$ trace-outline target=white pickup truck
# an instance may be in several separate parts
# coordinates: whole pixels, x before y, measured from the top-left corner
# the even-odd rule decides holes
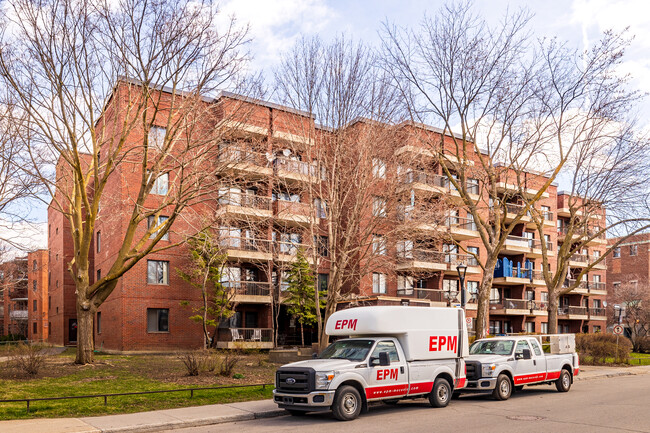
[[[317,359],[297,362],[282,366],[276,371],[276,385],[273,401],[293,415],[316,411],[331,411],[338,420],[353,420],[367,407],[369,402],[383,400],[391,404],[401,399],[427,397],[433,407],[443,407],[448,404],[453,392],[465,386],[465,365],[463,359],[468,353],[468,340],[463,309],[396,306],[373,306],[346,309],[332,314],[326,325],[327,334],[333,336],[353,336],[354,338],[339,339],[327,347]]]
[[[569,391],[574,378],[579,372],[579,362],[578,355],[575,351],[575,337],[572,333],[571,334],[547,335],[509,336],[481,339],[474,342],[470,347],[470,355],[466,357],[467,375],[467,386],[461,392],[490,392],[498,400],[507,400],[514,390],[520,390],[525,385],[555,384],[558,391],[563,392]],[[542,343],[548,348],[551,354],[543,352]]]

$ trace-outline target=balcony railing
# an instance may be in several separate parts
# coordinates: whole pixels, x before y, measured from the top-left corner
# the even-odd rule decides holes
[[[311,246],[309,245],[296,242],[288,241],[275,241],[273,244],[274,253],[279,254],[293,255],[291,256],[297,255],[298,250],[302,249],[307,256],[311,250]]]
[[[403,174],[400,179],[401,183],[407,184],[420,183],[428,185],[437,187],[448,188],[448,179],[445,177],[440,175],[417,170],[412,170]]]
[[[596,235],[596,233],[600,232],[601,228],[591,228],[585,229],[581,227],[575,227],[573,230],[573,236],[583,236],[590,237],[595,236],[595,239],[605,239],[606,235],[604,232]],[[559,235],[567,235],[569,228],[567,225],[562,227],[558,227],[557,231]]]
[[[10,319],[15,320],[27,320],[28,318],[28,310],[26,309],[13,309],[15,310],[11,310],[9,315]]]
[[[473,255],[450,252],[445,252],[421,249],[412,249],[408,250],[398,251],[397,256],[398,261],[404,261],[413,260],[432,263],[447,264],[454,266],[462,264],[469,266],[479,266],[477,259]]]
[[[449,296],[449,292],[441,290],[428,289],[416,288],[408,288],[404,289],[397,289],[397,296],[406,296],[413,297],[417,299],[425,299],[430,301],[439,302],[446,302]]]
[[[266,282],[248,281],[226,281],[221,283],[224,289],[230,289],[234,290],[235,294],[239,295],[256,296],[270,296],[270,283]]]
[[[218,341],[241,342],[272,342],[272,329],[268,328],[219,328]]]
[[[564,307],[568,309],[568,314],[571,315],[588,315],[588,309],[587,307],[575,306],[571,306],[567,307]]]
[[[577,287],[575,288],[582,289],[589,289],[589,284],[587,281],[581,280]],[[563,287],[567,288],[572,286],[572,285],[576,283],[576,279],[568,279],[564,282]]]
[[[512,246],[520,247],[525,248],[532,248],[534,244],[534,239],[518,236],[512,235],[508,235],[506,239],[506,244]]]
[[[606,312],[604,308],[595,307],[589,309],[590,316],[597,316],[604,317],[606,314]]]
[[[446,217],[445,224],[446,226],[453,229],[463,229],[467,230],[476,231],[477,230],[477,226],[473,218],[468,218],[452,216]]]
[[[309,216],[310,212],[310,206],[308,203],[289,201],[282,200],[278,200],[274,203],[277,208],[277,213],[280,215],[293,214],[303,216]]]
[[[275,166],[279,169],[294,173],[308,176],[312,176],[316,177],[318,174],[318,170],[316,166],[312,164],[298,160],[277,157],[274,161]]]
[[[572,254],[569,260],[572,261],[582,263],[589,263],[589,256],[585,254]]]
[[[590,289],[599,290],[606,290],[606,284],[603,282],[599,282],[593,281],[588,283]]]
[[[220,247],[228,249],[234,249],[247,251],[270,252],[271,248],[271,242],[268,240],[259,239],[242,237],[222,237],[219,241]]]
[[[530,247],[534,249],[542,249],[542,241],[533,239],[531,239],[529,243]],[[552,242],[546,241],[545,242],[547,251],[553,251],[553,246]]]
[[[219,153],[219,160],[228,163],[247,163],[258,166],[263,167],[269,166],[269,162],[265,154],[233,145],[231,146],[227,146],[222,148]]]
[[[219,197],[219,204],[223,206],[228,205],[265,210],[271,210],[271,199],[268,197],[255,195],[251,194],[231,192],[227,192]]]
[[[547,221],[553,221],[554,217],[554,216],[553,212],[549,211],[541,211],[542,218]]]

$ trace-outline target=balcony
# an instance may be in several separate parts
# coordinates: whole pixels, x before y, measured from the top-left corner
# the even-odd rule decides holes
[[[531,315],[531,301],[520,299],[509,299],[507,298],[500,301],[490,301],[490,314],[517,315]]]
[[[256,178],[271,176],[273,174],[273,170],[265,154],[234,145],[224,147],[220,150],[219,157],[219,161],[224,165],[224,169],[234,174],[239,175]]]
[[[397,289],[397,296],[403,298],[407,297],[413,299],[429,301],[432,306],[437,306],[444,307],[448,306],[449,292],[435,289],[413,288]]]
[[[607,319],[606,316],[606,310],[603,308],[598,307],[594,307],[589,309],[589,319],[592,320],[600,320],[604,321]]]
[[[445,225],[448,229],[453,239],[460,241],[479,237],[476,224],[472,218],[464,218],[452,216],[446,218]]]
[[[14,309],[9,312],[9,316],[11,320],[27,320],[28,318],[28,310],[26,309]]]
[[[504,243],[502,253],[508,255],[512,255],[527,254],[527,256],[533,258],[538,257],[542,257],[543,254],[541,241],[530,238],[512,235],[508,235]],[[547,254],[549,256],[554,256],[553,247],[553,243],[545,241]]]
[[[269,328],[218,328],[217,348],[226,349],[269,349],[273,348],[273,330]]]
[[[289,183],[302,183],[306,182],[311,183],[319,183],[318,169],[315,165],[298,160],[281,157],[277,157],[274,161],[274,165],[277,169],[277,173],[278,177]]]
[[[526,206],[524,205],[513,203],[506,203],[505,205],[506,209],[506,213],[504,217],[506,223],[509,223],[515,220],[516,217],[523,212]],[[519,222],[524,223],[531,223],[531,216],[527,213],[520,218]]]
[[[520,189],[520,187],[516,185],[505,182],[498,182],[496,186],[499,193],[504,194],[517,194],[522,193],[529,198],[534,197],[539,191],[538,189],[530,188],[525,187]],[[541,198],[549,198],[550,194],[546,191],[541,194]]]
[[[589,295],[604,296],[607,294],[606,287],[605,283],[596,281],[590,282],[582,280],[584,281],[580,281],[579,285],[570,292],[572,294]],[[564,288],[567,288],[575,284],[576,280],[574,279],[567,279],[563,285]]]
[[[608,295],[607,294],[606,285],[604,282],[600,282],[592,281],[594,282],[589,282],[589,291],[591,295],[602,296]]]
[[[276,218],[281,222],[293,226],[307,226],[316,223],[316,219],[311,213],[311,208],[309,204],[300,202],[278,200],[273,203]]]
[[[415,208],[412,206],[400,206],[397,213],[398,221],[404,226],[403,228],[409,231],[416,231],[430,234],[436,236],[449,229],[437,222],[426,209]]]
[[[553,212],[549,211],[545,211],[537,210],[542,220],[543,225],[550,227],[556,227],[556,225]],[[535,229],[536,225],[531,216],[530,218],[531,221],[527,223],[527,227],[531,229]],[[530,210],[528,214],[530,217]]]
[[[558,308],[558,316],[561,318],[571,320],[589,320],[589,312],[587,307],[575,306],[564,306]]]
[[[523,284],[542,287],[546,285],[545,282],[542,271],[535,271],[531,268],[527,268],[525,262],[523,268],[521,262],[516,264],[505,256],[498,261],[497,266],[494,271],[494,284],[505,285],[519,285]]]
[[[267,197],[250,194],[232,192],[228,192],[220,196],[218,202],[217,217],[224,217],[228,216],[240,219],[246,219],[250,218],[259,219],[272,218],[271,199]]]
[[[593,227],[586,230],[583,228],[574,228],[573,232],[571,235],[571,242],[587,241],[585,244],[589,246],[606,245],[607,241],[604,233],[596,235],[600,230],[599,228],[593,228]],[[557,228],[558,234],[558,242],[565,242],[569,234],[569,227],[566,226]]]
[[[397,264],[395,269],[398,271],[417,272],[444,272],[448,274],[457,275],[457,265],[464,264],[468,266],[467,274],[480,274],[480,269],[475,257],[471,255],[436,251],[420,249],[412,249],[414,250],[399,251],[397,257]]]
[[[593,263],[601,257],[594,255],[590,257],[589,255],[585,254],[573,254],[569,259],[569,266],[576,268],[583,268],[588,266]],[[592,269],[599,270],[605,270],[606,266],[604,260],[599,263],[593,266]]]
[[[448,178],[447,176],[427,172],[419,170],[410,170],[401,176],[400,182],[405,185],[408,189],[431,194],[440,195],[446,195],[456,202],[462,202],[460,194]],[[479,185],[473,180],[468,180],[466,190],[470,199],[475,202],[479,200]]]
[[[219,242],[222,249],[224,249],[229,259],[234,259],[251,262],[263,262],[272,260],[271,247],[271,242],[267,240],[243,237],[222,237]]]
[[[311,253],[311,247],[310,245],[289,241],[276,241],[273,245],[273,251],[274,255],[277,259],[277,261],[287,263],[292,263],[296,261],[298,250],[302,250],[305,255],[306,260],[311,264],[313,264],[313,259]]]
[[[247,281],[229,281],[221,283],[226,291],[230,291],[234,295],[233,302],[240,303],[261,303],[270,304],[272,301],[270,293],[271,293],[271,284],[267,282]]]

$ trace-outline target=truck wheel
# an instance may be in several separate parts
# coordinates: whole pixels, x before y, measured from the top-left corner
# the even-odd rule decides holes
[[[333,414],[336,419],[343,421],[349,421],[358,417],[361,411],[363,402],[359,393],[353,386],[343,386],[337,390],[332,407]]]
[[[500,374],[497,379],[495,388],[492,395],[495,399],[500,400],[507,400],[510,396],[512,392],[512,384],[509,378],[506,374]]]
[[[560,376],[555,383],[556,387],[556,389],[560,392],[567,392],[570,390],[571,386],[571,376],[568,370],[564,369],[563,369],[560,375]]]
[[[438,408],[445,407],[448,405],[452,395],[452,390],[451,386],[447,380],[439,377],[435,380],[432,391],[429,395],[429,401],[432,406]]]

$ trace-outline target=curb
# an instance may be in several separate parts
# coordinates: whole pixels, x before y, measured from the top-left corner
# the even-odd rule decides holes
[[[591,376],[586,377],[578,375],[579,376],[573,380],[578,381],[582,381],[596,379],[609,378],[625,376],[632,376],[636,375],[647,374],[644,370],[643,372],[622,371],[618,372],[607,373]]]

